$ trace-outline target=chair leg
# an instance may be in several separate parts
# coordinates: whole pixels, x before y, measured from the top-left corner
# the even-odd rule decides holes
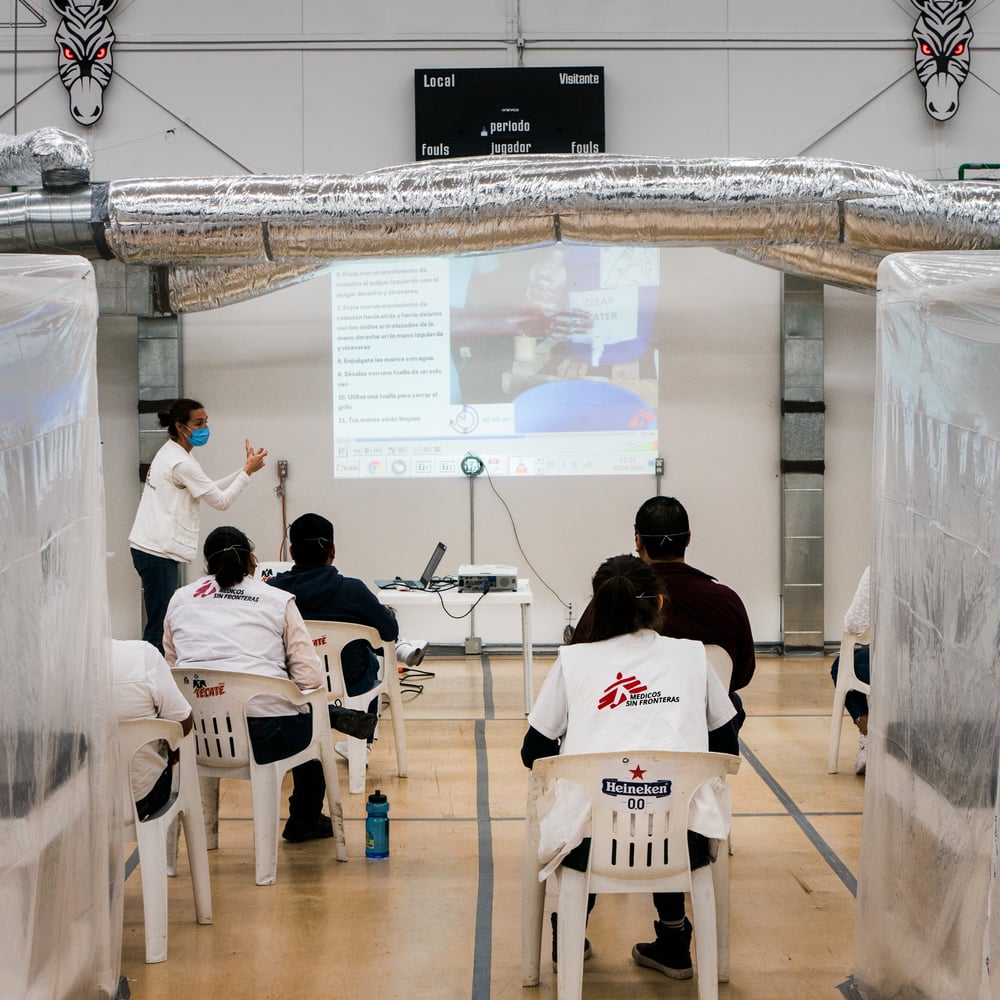
[[[211,887],[207,854],[207,840],[200,809],[196,811],[185,807],[181,815],[193,888],[197,923],[205,925],[213,923]],[[178,823],[175,817],[174,824]]]
[[[154,820],[144,824],[137,824],[136,835],[140,861],[145,935],[146,963],[151,964],[163,962],[167,959],[167,912],[168,908],[165,827]]]
[[[398,672],[398,669],[394,675],[386,678],[386,693],[389,704],[397,764],[397,772],[400,777],[406,777],[408,773],[406,734]]]
[[[256,885],[270,885],[276,882],[281,783],[284,773],[278,766],[280,762],[267,765],[260,765],[251,769],[251,780],[255,860]]]
[[[716,914],[712,872],[705,866],[692,872],[691,900],[694,919],[694,934],[696,951],[698,1000],[718,1000],[719,960]]]
[[[544,908],[545,904],[545,883],[538,880],[537,837],[533,846],[526,839],[522,887],[522,988],[539,985]]]
[[[176,864],[178,851],[179,825],[177,816],[174,816],[169,825],[166,835],[166,868],[168,877],[176,877]]]
[[[321,746],[321,759],[326,787],[327,804],[333,830],[337,860],[343,862],[348,861],[343,815],[343,809],[338,774],[331,743],[327,742]]]
[[[841,736],[841,730],[847,691],[846,685],[842,688],[839,682],[840,678],[838,676],[838,684],[836,689],[832,713],[828,757],[828,774],[838,773],[839,765],[839,751]]]
[[[220,794],[219,785],[220,779],[200,777],[199,781],[202,803],[207,849],[214,850],[218,848],[218,832],[219,800]]]
[[[559,874],[558,921],[557,937],[558,975],[557,1000],[580,1000],[582,993],[583,967],[586,927],[588,878],[586,874],[562,867]]]
[[[729,873],[729,845],[728,840],[719,848],[717,860],[711,865],[714,894],[718,948],[718,982],[729,982],[730,968],[730,924],[729,920],[730,906]]]
[[[361,738],[350,737],[347,739],[348,749],[349,793],[354,794],[361,794],[365,792],[366,788],[367,756],[367,742]]]

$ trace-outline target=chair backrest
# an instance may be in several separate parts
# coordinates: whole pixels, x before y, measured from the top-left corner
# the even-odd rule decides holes
[[[251,750],[246,717],[246,705],[252,698],[262,695],[277,695],[297,705],[305,704],[308,700],[293,681],[239,672],[206,668],[191,669],[174,668],[172,672],[180,689],[192,707],[197,758],[200,765],[248,771],[251,759]]]
[[[718,677],[727,693],[729,693],[733,669],[733,662],[727,651],[720,646],[706,643],[705,648],[709,663]]]
[[[352,642],[360,640],[367,642],[371,647],[382,654],[384,665],[383,678],[391,671],[397,670],[394,643],[382,639],[375,628],[353,623],[319,620],[306,620],[305,624],[313,640],[314,647],[325,667],[328,695],[331,700],[343,698],[346,694],[341,655],[345,646]]]
[[[257,563],[254,575],[254,579],[261,580],[266,580],[280,573],[288,571],[293,567],[294,563],[290,561],[262,561]]]
[[[133,758],[138,751],[152,741],[162,740],[167,742],[171,750],[177,750],[183,739],[183,729],[179,723],[164,719],[152,718],[121,720],[118,724],[119,755],[121,772],[121,785],[124,790],[125,800],[129,805],[125,812],[124,820],[127,828],[135,822],[135,806],[131,780],[131,767]],[[174,796],[164,805],[168,807]]]
[[[581,786],[590,799],[592,813],[590,873],[610,879],[652,881],[685,873],[689,865],[687,839],[689,805],[696,790],[705,783],[738,770],[739,758],[726,754],[677,751],[630,751],[623,752],[559,756],[537,760],[532,769],[543,795],[559,778]]]

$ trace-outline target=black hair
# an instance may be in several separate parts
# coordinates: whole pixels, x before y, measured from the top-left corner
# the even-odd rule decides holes
[[[175,401],[168,410],[158,411],[157,416],[160,426],[167,429],[168,435],[174,440],[178,439],[176,423],[185,425],[189,422],[192,411],[204,408],[203,404],[195,400],[184,398]]]
[[[294,520],[289,528],[289,540],[295,565],[304,569],[312,569],[325,566],[332,550],[334,541],[334,525],[326,518],[316,513],[307,513]]]
[[[671,497],[655,496],[642,504],[635,516],[635,533],[639,535],[646,553],[652,559],[674,559],[681,558],[690,540],[690,530],[687,512],[678,499]]]
[[[592,623],[588,640],[594,642],[631,633],[647,628],[655,629],[660,619],[660,603],[658,599],[662,592],[656,576],[650,566],[634,555],[618,555],[604,561],[593,576]]]
[[[222,526],[214,529],[207,537],[203,549],[209,574],[214,575],[221,590],[228,590],[253,572],[253,543],[240,529],[230,526]]]

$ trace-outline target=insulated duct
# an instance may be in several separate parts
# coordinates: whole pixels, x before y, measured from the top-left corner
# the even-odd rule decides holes
[[[82,189],[70,196],[46,190],[0,198],[0,252],[65,251],[158,268],[165,280],[164,309],[192,312],[247,299],[314,275],[335,259],[470,253],[565,241],[656,246],[711,246],[792,274],[862,290],[874,290],[877,264],[890,251],[1000,249],[1000,184],[985,181],[935,183],[895,170],[842,161],[801,158],[767,159],[687,159],[603,154],[476,158],[407,164],[356,175],[255,176],[121,180]],[[63,160],[71,162],[80,141],[69,135]],[[30,137],[6,143],[30,147]]]

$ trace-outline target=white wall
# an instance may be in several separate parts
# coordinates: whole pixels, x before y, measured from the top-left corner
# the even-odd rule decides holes
[[[374,5],[248,0],[238,6],[176,0],[170,4],[131,4],[114,11],[116,73],[101,121],[89,130],[75,125],[54,70],[53,13],[44,28],[21,27],[17,79],[8,58],[0,68],[0,128],[17,131],[48,125],[86,133],[95,151],[95,178],[296,172],[353,173],[413,158],[413,69],[422,66],[516,66],[515,37],[523,35],[525,66],[598,63],[605,66],[608,150],[680,157],[802,154],[883,164],[931,178],[953,176],[962,161],[993,158],[982,137],[991,135],[1000,105],[1000,4],[973,7],[973,67],[957,118],[941,125],[928,118],[912,67],[913,6],[900,0],[703,0],[638,0],[623,7],[593,0],[433,0],[419,5],[393,0]],[[666,293],[676,312],[665,343],[661,423],[666,472],[663,488],[688,503],[695,527],[690,559],[737,588],[748,604],[758,642],[779,639],[779,283],[777,274],[702,248],[670,250]],[[364,577],[417,569],[438,536],[449,542],[448,569],[465,560],[469,491],[466,481],[370,484],[332,481],[327,281],[319,280],[247,304],[184,318],[186,388],[210,409],[214,438],[204,454],[206,469],[220,474],[238,465],[244,434],[290,462],[289,510],[324,509],[338,522],[341,567]],[[829,288],[827,298],[826,636],[834,640],[870,545],[870,478],[874,298]],[[633,509],[654,490],[653,480],[500,481],[535,572],[516,549],[506,514],[484,479],[476,483],[477,558],[514,563],[531,576],[543,576],[566,600],[583,601],[589,575],[603,555],[630,549]],[[137,585],[123,541],[139,491],[135,482],[133,356],[127,325],[103,321],[99,356],[115,631],[138,630]],[[262,552],[273,555],[281,533],[273,469],[260,474],[230,516],[254,535]],[[537,583],[536,640],[557,641],[565,620],[558,602]],[[482,620],[477,630],[492,642],[516,640],[515,622]],[[463,630],[434,621],[432,638],[449,639]],[[11,30],[0,28],[0,43],[14,44]]]

